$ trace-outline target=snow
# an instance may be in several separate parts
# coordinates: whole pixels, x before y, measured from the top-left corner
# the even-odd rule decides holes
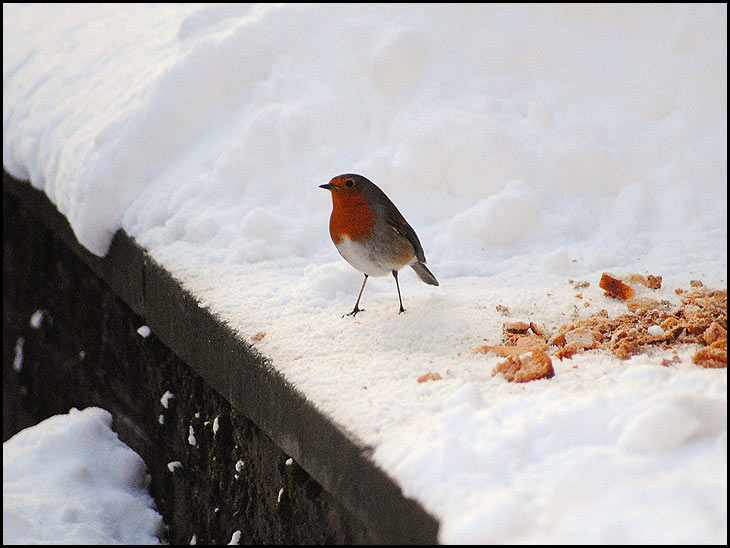
[[[29,322],[30,326],[34,329],[39,329],[42,325],[45,313],[43,310],[36,310],[31,316]]]
[[[24,337],[19,337],[16,341],[14,352],[13,367],[15,371],[19,372],[22,370],[23,362],[23,348],[25,341]]]
[[[111,428],[112,418],[110,412],[97,408],[88,408],[82,411],[72,408],[67,415],[57,415],[22,431],[3,443],[3,544],[160,544],[159,536],[163,533],[164,524],[148,491],[149,477],[141,457],[119,440]]]
[[[228,545],[239,545],[240,543],[241,532],[242,531],[238,530],[234,532]]]
[[[167,464],[167,466],[169,471],[173,473],[178,469],[182,467],[183,466],[181,462],[179,461],[172,461]]]
[[[490,373],[500,358],[470,352],[482,343],[499,344],[505,321],[533,321],[550,329],[605,308],[612,317],[627,310],[623,303],[606,299],[597,286],[602,272],[662,275],[661,290],[639,289],[639,295],[679,302],[674,290],[700,278],[707,286],[727,288],[727,9],[725,5],[126,5],[3,5],[3,163],[7,171],[43,190],[70,221],[79,240],[94,253],[105,254],[115,230],[124,228],[211,310],[251,342],[320,410],[373,450],[373,459],[440,521],[442,543],[584,542],[721,543],[727,542],[727,370],[705,370],[691,364],[692,347],[678,350],[678,362],[664,368],[665,353],[653,352],[624,361],[595,351],[553,363],[556,377],[518,386]],[[369,279],[358,316],[341,318],[354,304],[363,276],[340,258],[327,233],[331,197],[317,186],[346,171],[364,174],[387,193],[418,234],[439,287],[424,286],[409,269],[399,277],[406,313],[400,315],[392,277]],[[590,282],[578,300],[570,279]],[[433,370],[443,379],[419,384],[415,379]]]
[[[381,462],[407,485],[419,486],[410,490],[430,508],[449,516],[440,535],[452,543],[496,543],[506,538],[528,543],[599,543],[608,538],[617,543],[642,542],[719,542],[726,526],[726,380],[704,370],[701,375],[687,365],[664,369],[651,359],[637,359],[616,371],[617,364],[596,355],[583,358],[574,370],[575,360],[554,361],[556,378],[516,387],[496,377],[487,396],[475,384],[465,385],[442,401],[438,414],[428,410],[418,411],[409,425],[398,427],[399,441],[386,433],[376,452]],[[418,442],[419,451],[409,450],[408,444]]]
[[[168,390],[161,396],[160,401],[161,405],[166,409],[168,409],[169,408],[170,400],[175,398],[174,394]]]

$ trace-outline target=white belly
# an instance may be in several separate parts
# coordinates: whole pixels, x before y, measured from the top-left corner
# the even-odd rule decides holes
[[[373,276],[382,276],[391,274],[393,270],[399,270],[404,264],[392,264],[379,262],[373,257],[372,252],[367,246],[352,241],[347,236],[343,236],[341,242],[336,245],[338,251],[345,260],[358,270],[366,274]]]

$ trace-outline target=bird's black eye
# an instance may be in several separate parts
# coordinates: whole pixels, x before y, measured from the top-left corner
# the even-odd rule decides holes
[[[354,181],[352,179],[348,179],[345,183],[346,186],[348,187],[352,187],[354,185]]]

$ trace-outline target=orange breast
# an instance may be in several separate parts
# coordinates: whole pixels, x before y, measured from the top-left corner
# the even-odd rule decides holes
[[[334,244],[339,244],[343,236],[347,236],[354,241],[370,237],[375,220],[374,213],[368,205],[364,195],[360,192],[352,192],[332,190],[333,208],[330,220],[330,234]]]

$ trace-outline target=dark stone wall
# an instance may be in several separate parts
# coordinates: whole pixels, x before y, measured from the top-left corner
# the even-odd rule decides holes
[[[119,437],[142,456],[152,478],[151,493],[168,527],[166,540],[172,544],[189,543],[194,534],[198,543],[227,544],[236,530],[242,531],[240,543],[313,544],[373,543],[372,524],[362,524],[296,463],[287,464],[288,456],[252,422],[211,389],[207,383],[153,335],[143,338],[136,331],[144,322],[43,224],[25,210],[16,196],[3,191],[3,441],[24,427],[74,407],[100,406],[112,412]],[[175,394],[166,410],[159,400],[167,390]],[[38,327],[31,326],[30,317],[39,310],[44,316]],[[16,349],[22,339],[22,365],[15,367]],[[172,472],[167,468],[170,461],[180,461],[183,466]],[[187,442],[191,425],[197,444]],[[214,435],[213,424],[217,417],[218,429]]]

